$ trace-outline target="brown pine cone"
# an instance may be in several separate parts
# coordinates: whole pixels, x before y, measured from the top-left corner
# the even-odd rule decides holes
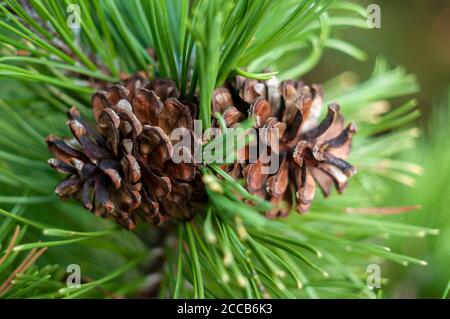
[[[329,196],[333,182],[340,194],[346,189],[348,178],[356,173],[356,169],[345,161],[350,151],[352,135],[357,131],[353,123],[344,128],[344,119],[339,113],[339,104],[329,104],[327,116],[318,125],[318,120],[323,102],[321,86],[315,85],[309,86],[300,81],[286,80],[279,84],[275,78],[267,81],[252,80],[238,76],[232,80],[230,85],[216,89],[213,96],[213,111],[221,113],[227,126],[232,127],[247,118],[253,118],[256,130],[278,128],[278,137],[267,134],[255,142],[259,149],[268,148],[268,155],[259,153],[256,161],[249,161],[249,147],[256,145],[247,146],[245,152],[245,162],[229,165],[228,170],[233,177],[245,179],[248,191],[270,200],[276,207],[266,214],[270,217],[286,216],[294,206],[298,212],[305,212],[309,209],[314,198],[317,183],[325,196]],[[262,169],[270,165],[270,158],[262,158],[271,155],[279,156],[279,168],[273,175]],[[279,144],[274,143],[273,138],[278,138]]]
[[[194,216],[189,202],[198,198],[203,194],[197,190],[201,185],[200,173],[194,162],[176,164],[172,161],[173,145],[178,140],[171,140],[171,134],[175,128],[183,128],[188,132],[192,132],[195,109],[183,103],[178,99],[180,94],[172,80],[158,79],[149,82],[142,75],[137,75],[122,84],[117,84],[104,91],[96,92],[92,99],[93,112],[96,121],[95,125],[91,125],[82,118],[74,106],[68,113],[69,117],[68,124],[75,139],[70,140],[49,136],[46,141],[55,158],[49,160],[49,164],[58,171],[69,176],[56,187],[55,192],[63,198],[75,198],[81,201],[85,207],[97,215],[114,218],[120,224],[129,229],[134,229],[138,216],[147,221],[158,224],[171,217],[178,219],[188,219]]]

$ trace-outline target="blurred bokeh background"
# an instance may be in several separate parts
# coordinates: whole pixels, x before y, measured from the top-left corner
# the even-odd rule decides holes
[[[389,282],[383,289],[384,297],[407,298],[440,298],[449,284],[450,274],[450,130],[449,126],[450,92],[450,0],[407,0],[364,1],[367,5],[375,2],[381,9],[381,29],[356,30],[342,35],[366,52],[368,56],[365,62],[358,62],[343,54],[332,51],[325,54],[318,67],[309,75],[307,79],[324,80],[332,74],[338,74],[350,70],[361,79],[367,78],[372,70],[374,58],[381,55],[392,65],[403,65],[409,73],[415,74],[422,90],[415,97],[419,103],[422,115],[419,121],[421,135],[416,146],[401,156],[424,167],[424,172],[412,187],[394,185],[395,192],[391,191],[385,195],[384,201],[386,205],[403,205],[419,204],[422,208],[416,211],[390,217],[395,220],[399,220],[414,224],[440,229],[440,236],[419,240],[392,239],[389,246],[402,253],[406,253],[428,261],[428,267],[413,266],[400,270],[397,265],[387,264],[382,268],[383,275],[389,277]]]

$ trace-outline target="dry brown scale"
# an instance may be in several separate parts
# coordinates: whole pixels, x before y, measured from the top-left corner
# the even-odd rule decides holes
[[[223,117],[227,126],[232,127],[248,118],[253,118],[256,129],[267,128],[278,128],[278,146],[270,134],[264,139],[256,139],[259,149],[265,148],[269,150],[268,154],[260,154],[256,162],[250,163],[248,147],[244,152],[246,162],[229,165],[227,170],[235,178],[244,178],[249,191],[266,199],[274,204],[274,209],[267,213],[268,217],[286,216],[291,211],[306,212],[310,207],[315,195],[317,183],[325,196],[330,195],[332,185],[335,185],[339,193],[344,192],[349,177],[356,173],[356,169],[345,160],[350,152],[352,136],[356,131],[355,125],[351,123],[344,128],[344,119],[339,113],[339,105],[334,103],[330,104],[325,118],[319,124],[318,121],[323,103],[322,88],[317,85],[309,86],[300,81],[286,80],[279,84],[276,78],[266,81],[260,81],[237,76],[228,85],[216,89],[213,96],[213,112],[219,112]],[[270,161],[262,156],[268,156],[275,152],[279,159],[279,168],[275,174],[267,174],[263,167],[270,165]]]
[[[133,229],[139,217],[146,221],[159,224],[171,217],[178,219],[191,219],[194,214],[191,204],[202,197],[202,184],[198,167],[192,163],[175,164],[171,158],[173,146],[177,141],[170,138],[173,130],[182,127],[192,132],[195,108],[179,100],[180,94],[172,80],[160,79],[149,81],[139,74],[126,81],[112,86],[106,90],[95,93],[92,98],[92,106],[96,123],[92,125],[83,119],[75,107],[70,108],[68,124],[74,137],[70,139],[63,139],[52,136],[47,137],[47,144],[55,158],[49,160],[50,167],[69,176],[56,186],[55,192],[62,198],[74,198],[80,200],[86,208],[98,215],[114,219],[120,224],[129,229]]]

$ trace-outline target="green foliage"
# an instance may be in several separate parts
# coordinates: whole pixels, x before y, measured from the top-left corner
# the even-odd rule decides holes
[[[391,240],[392,246],[403,253],[424,256],[429,262],[429,271],[423,273],[414,268],[399,274],[393,284],[393,294],[402,292],[400,282],[408,285],[408,297],[434,297],[445,296],[448,291],[448,278],[450,278],[450,246],[450,222],[448,216],[448,209],[450,202],[448,195],[449,191],[448,178],[450,171],[450,145],[448,137],[450,133],[450,91],[435,102],[428,124],[428,129],[424,131],[416,148],[402,152],[398,158],[411,158],[422,165],[424,173],[417,180],[413,189],[407,188],[398,188],[394,198],[390,193],[386,195],[389,201],[402,204],[411,203],[420,204],[422,208],[419,212],[393,217],[394,221],[417,225],[422,225],[428,227],[440,229],[440,236],[427,238],[426,240],[415,240],[407,244],[395,238]],[[398,268],[392,267],[390,273],[396,272]]]
[[[29,268],[13,276],[12,286],[3,297],[18,298],[76,298],[133,296],[146,289],[151,276],[143,267],[157,258],[156,237],[161,230],[144,224],[134,233],[119,230],[112,223],[93,216],[72,202],[61,202],[51,193],[59,178],[45,163],[49,155],[43,138],[49,134],[67,135],[64,112],[73,104],[90,118],[90,97],[97,83],[118,81],[121,75],[144,71],[152,76],[173,77],[186,97],[198,96],[200,103],[199,116],[205,127],[209,127],[211,116],[210,101],[213,90],[234,73],[256,78],[267,78],[277,72],[280,79],[302,76],[316,66],[326,48],[338,50],[360,60],[366,59],[364,52],[337,37],[337,31],[353,28],[365,28],[365,9],[345,1],[313,0],[254,1],[250,0],[210,1],[169,0],[31,1],[31,8],[23,7],[20,1],[7,0],[0,2],[0,199],[2,224],[0,228],[1,258],[0,284],[11,282],[10,276],[29,252],[48,248]],[[365,284],[367,265],[388,260],[404,265],[412,264],[425,265],[424,261],[391,251],[383,242],[386,236],[419,237],[436,233],[433,224],[431,229],[387,221],[379,216],[359,216],[364,208],[381,206],[380,194],[390,185],[386,177],[409,185],[419,169],[413,163],[391,158],[403,149],[412,146],[417,133],[413,123],[419,114],[413,100],[389,112],[386,100],[412,94],[418,91],[416,80],[400,68],[390,69],[380,58],[371,77],[362,83],[352,82],[348,73],[337,77],[324,84],[326,100],[339,102],[347,119],[356,122],[361,129],[355,139],[351,162],[356,163],[359,171],[345,195],[328,199],[318,198],[309,214],[304,216],[293,213],[286,220],[267,220],[263,214],[271,205],[248,193],[239,181],[235,181],[216,165],[202,167],[209,200],[206,214],[199,214],[192,222],[175,225],[163,230],[169,238],[162,247],[166,261],[161,276],[160,297],[190,298],[245,297],[250,298],[279,297],[284,298],[377,297]],[[66,288],[65,269],[68,264],[79,264],[82,270],[83,283],[80,289]],[[66,7],[69,3],[78,4],[82,13],[81,29],[71,29],[66,22]],[[15,229],[21,231],[14,241]]]

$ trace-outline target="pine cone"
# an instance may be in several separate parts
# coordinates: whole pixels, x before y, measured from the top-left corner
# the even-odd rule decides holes
[[[229,85],[216,89],[213,96],[213,111],[221,113],[228,127],[233,127],[246,118],[253,118],[256,130],[278,128],[278,137],[269,132],[266,137],[256,141],[259,150],[267,146],[269,156],[274,153],[278,156],[280,165],[276,173],[272,174],[263,172],[263,167],[269,165],[270,161],[259,153],[257,160],[250,163],[248,148],[255,145],[247,146],[245,150],[245,163],[236,163],[227,167],[232,177],[245,179],[248,191],[271,201],[276,208],[267,213],[268,217],[287,216],[293,206],[300,212],[306,212],[310,207],[315,195],[316,182],[326,197],[330,195],[333,182],[340,194],[346,189],[348,178],[356,173],[356,169],[345,161],[350,151],[352,135],[357,131],[353,123],[344,128],[344,119],[339,113],[339,105],[333,103],[328,106],[328,113],[321,123],[317,124],[323,102],[321,86],[315,85],[309,86],[300,81],[287,80],[279,84],[275,78],[267,81],[250,80],[237,75]],[[280,144],[276,147],[273,138],[277,138]],[[292,192],[296,193],[293,201]],[[285,205],[277,205],[284,201]]]
[[[69,175],[56,188],[55,192],[62,198],[74,198],[80,200],[87,209],[102,217],[112,217],[120,224],[129,229],[135,228],[138,216],[147,221],[158,224],[171,217],[178,219],[188,219],[194,216],[189,202],[198,198],[202,194],[197,189],[202,185],[198,169],[193,162],[176,164],[172,161],[173,145],[178,141],[170,138],[174,129],[183,128],[189,132],[193,130],[194,107],[189,107],[178,100],[180,94],[172,80],[160,79],[149,82],[140,74],[121,84],[117,84],[104,91],[96,92],[91,99],[96,125],[91,125],[81,117],[75,106],[68,112],[69,118],[68,124],[74,137],[70,140],[49,136],[46,141],[55,158],[49,160],[50,166],[60,172]]]

